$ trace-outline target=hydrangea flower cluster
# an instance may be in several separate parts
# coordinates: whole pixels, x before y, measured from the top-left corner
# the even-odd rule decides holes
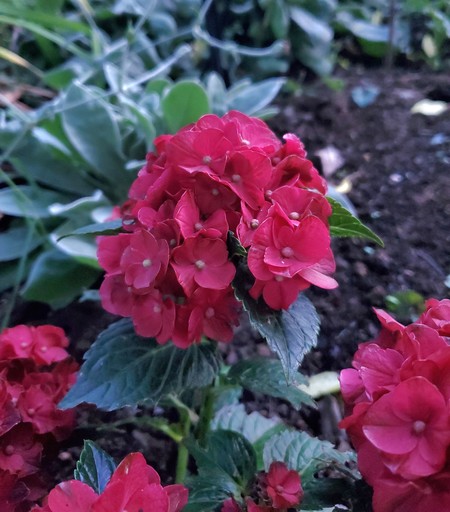
[[[188,498],[188,491],[183,485],[171,485],[164,487],[161,484],[159,475],[151,466],[147,465],[142,453],[131,453],[118,466],[101,494],[97,494],[89,485],[77,480],[73,480],[61,483],[50,492],[43,507],[35,507],[31,512],[155,512],[180,512],[187,502]]]
[[[313,284],[325,288],[333,288],[338,285],[330,275],[335,269],[328,224],[331,208],[325,197],[326,184],[308,159],[303,144],[294,134],[284,135],[284,145],[261,120],[233,111],[220,118],[214,115],[205,115],[196,123],[180,130],[177,134],[160,136],[155,141],[156,151],[147,155],[147,163],[131,186],[129,199],[121,209],[125,233],[109,237],[99,237],[98,260],[107,273],[100,290],[104,308],[112,313],[132,318],[137,333],[164,343],[171,338],[176,345],[182,348],[199,341],[202,335],[224,342],[231,341],[233,325],[237,325],[240,306],[230,285],[237,271],[229,259],[227,236],[230,230],[248,252],[248,266],[255,279],[249,294],[255,298],[261,297],[273,309],[286,309],[296,300],[298,293]]]
[[[450,510],[450,382],[450,300],[429,299],[426,304],[426,310],[417,321],[405,327],[381,310],[375,311],[383,327],[378,339],[360,345],[353,361],[353,369],[342,370],[340,377],[343,396],[351,414],[341,422],[341,427],[346,429],[358,453],[359,469],[366,480],[374,489],[373,506],[375,512],[421,512],[430,510]]]
[[[272,462],[267,473],[263,472],[258,475],[257,486],[257,497],[247,497],[244,505],[239,504],[234,498],[230,498],[224,502],[221,512],[270,512],[283,511],[297,507],[300,504],[303,497],[303,490],[301,484],[301,478],[298,472],[293,470],[289,470],[284,462]]]
[[[78,365],[69,358],[65,349],[68,345],[68,340],[62,329],[49,325],[34,327],[20,325],[4,330],[0,335],[0,500],[2,512],[17,512],[28,509],[30,503],[42,496],[45,492],[45,487],[41,482],[38,475],[40,462],[44,447],[51,440],[60,441],[69,435],[74,425],[74,410],[58,410],[57,405],[75,381]]]

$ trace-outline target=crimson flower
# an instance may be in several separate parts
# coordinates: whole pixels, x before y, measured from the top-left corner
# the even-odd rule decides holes
[[[280,212],[295,226],[299,225],[305,216],[312,215],[322,220],[328,226],[328,219],[331,215],[332,211],[330,204],[323,195],[308,189],[298,188],[290,186],[283,186],[274,191],[270,197],[271,201],[278,206],[277,212]]]
[[[222,506],[221,511],[222,512],[242,512],[242,507],[238,504],[234,498],[230,498],[226,500],[225,500]]]
[[[446,462],[446,451],[450,441],[450,430],[449,419],[446,401],[437,388],[423,377],[414,377],[400,383],[393,391],[384,395],[372,405],[366,414],[363,425],[363,431],[367,439],[378,449],[382,451],[386,465],[393,473],[398,474],[406,478],[414,478],[430,475],[440,470]]]
[[[123,229],[127,232],[111,237],[100,237],[98,255],[100,263],[107,273],[99,290],[106,311],[131,318],[138,333],[144,336],[154,336],[159,343],[165,343],[170,337],[178,347],[187,347],[206,334],[228,342],[234,325],[234,314],[217,313],[217,306],[204,307],[192,296],[199,290],[231,292],[231,282],[236,272],[225,243],[230,232],[248,249],[248,264],[255,281],[250,293],[254,299],[261,297],[273,309],[288,309],[301,291],[313,284],[329,290],[338,284],[330,277],[336,268],[331,249],[328,220],[332,210],[325,196],[326,184],[306,156],[303,144],[294,134],[284,135],[284,145],[263,121],[233,111],[221,117],[211,114],[203,116],[196,122],[179,130],[175,135],[162,136],[155,139],[155,151],[147,155],[147,161],[129,190],[129,199],[121,207]]]
[[[28,358],[33,359],[38,365],[47,365],[64,359],[68,356],[65,347],[68,347],[69,342],[63,330],[57,326],[46,325],[35,327],[31,327],[23,325],[19,325],[12,328],[6,329],[0,334],[0,360],[9,360],[19,358]]]
[[[31,425],[26,423],[22,423],[15,426],[0,438],[0,469],[22,477],[35,473],[38,469],[43,447],[41,443],[37,441]]]
[[[303,497],[303,490],[301,484],[301,478],[297,471],[291,470],[288,469],[285,463],[281,462],[272,462],[266,477],[268,495],[272,502],[272,506],[276,509],[280,509],[292,507],[300,504]]]
[[[26,500],[29,494],[29,490],[23,481],[20,480],[17,475],[11,473],[0,469],[0,496],[1,512],[16,512],[24,500]]]
[[[168,163],[184,170],[190,173],[200,173],[213,174],[223,172],[227,157],[227,153],[234,147],[221,129],[213,128],[207,128],[202,131],[186,130],[182,131],[173,137],[167,145]]]
[[[369,397],[382,394],[393,389],[399,384],[401,367],[405,361],[405,357],[397,351],[392,349],[384,349],[375,343],[361,344],[354,357],[354,366],[359,370],[359,374],[365,390]]]
[[[134,297],[134,301],[132,309],[132,316],[136,332],[142,336],[157,338],[159,343],[165,343],[171,336],[175,320],[175,303],[169,298],[163,298],[162,294],[159,290],[153,289],[144,295],[138,295]]]
[[[47,503],[41,508],[37,508],[33,509],[33,512],[57,512],[61,511],[68,512],[92,512],[92,506],[98,498],[98,496],[91,487],[86,484],[76,480],[72,480],[70,481],[61,483],[51,491],[47,499]]]
[[[108,482],[102,494],[98,495],[87,484],[74,480],[61,483],[50,492],[43,507],[34,507],[33,512],[171,512],[180,512],[187,502],[188,492],[186,488],[180,485],[162,486],[158,474],[152,467],[147,465],[141,453],[131,453],[119,465]]]
[[[447,471],[432,477],[414,480],[411,481],[399,478],[381,478],[375,482],[374,487],[373,505],[376,512],[409,512],[413,511],[424,512],[445,511],[450,510],[450,471]]]
[[[186,239],[184,243],[173,251],[173,260],[171,264],[174,269],[179,281],[187,296],[191,296],[196,286],[197,285],[207,289],[220,290],[227,288],[231,282],[235,274],[235,268],[233,264],[228,261],[228,252],[225,242],[219,239],[212,239],[195,237]]]
[[[274,512],[274,508],[270,506],[256,504],[252,499],[248,498],[247,497],[246,504],[247,508],[247,512]]]
[[[426,301],[426,310],[419,318],[418,322],[433,328],[442,336],[450,337],[450,299],[446,299],[439,301],[436,299],[430,299]]]
[[[199,342],[203,334],[217,341],[226,342],[230,342],[233,336],[233,332],[232,325],[238,325],[238,320],[241,309],[240,303],[236,300],[233,292],[229,289],[217,291],[197,288],[190,298],[189,303],[178,307],[175,329],[173,333],[173,339],[174,344],[184,349],[192,343]]]
[[[251,149],[235,152],[230,156],[223,172],[219,176],[212,175],[211,177],[218,182],[228,186],[237,196],[252,208],[257,208],[264,203],[264,195],[263,191],[270,178],[271,172],[271,166],[269,158],[263,152]]]
[[[384,311],[375,310],[383,328],[376,340],[360,345],[353,361],[353,369],[344,370],[341,374],[342,393],[350,413],[340,424],[348,433],[358,453],[358,466],[365,480],[374,488],[373,507],[375,512],[422,512],[426,510],[446,510],[450,505],[450,468],[448,464],[448,457],[450,446],[450,346],[445,335],[445,327],[450,321],[450,312],[446,302],[430,299],[427,303],[427,310],[417,321],[407,326],[402,325]]]
[[[208,238],[223,238],[228,231],[228,225],[226,215],[224,210],[220,209],[215,210],[209,218],[203,218],[201,217],[199,208],[196,203],[192,192],[186,191],[178,202],[175,210],[174,215],[180,227],[181,234],[186,238],[202,235]]]
[[[169,249],[166,240],[162,239],[157,240],[151,233],[145,230],[140,230],[133,233],[130,237],[129,244],[123,253],[119,263],[124,272],[124,278],[127,285],[132,286],[137,290],[144,289],[151,286],[160,273],[164,274],[169,258]]]
[[[123,275],[112,275],[106,275],[100,287],[100,294],[102,298],[102,305],[105,310],[113,314],[124,316],[131,316],[135,295],[130,287],[126,285]]]
[[[311,285],[304,279],[298,275],[291,277],[287,277],[280,275],[273,275],[271,279],[263,280],[256,279],[254,284],[249,292],[252,297],[257,298],[262,295],[264,300],[267,305],[276,310],[283,309],[287,309],[296,299],[300,291],[307,289]]]
[[[261,119],[250,117],[234,109],[223,116],[222,121],[225,123],[224,130],[228,138],[232,141],[235,146],[252,147],[258,148],[262,150],[266,153],[271,154],[277,151],[281,148],[281,143],[275,135]]]
[[[0,437],[21,421],[21,417],[16,407],[8,390],[7,382],[0,372]]]

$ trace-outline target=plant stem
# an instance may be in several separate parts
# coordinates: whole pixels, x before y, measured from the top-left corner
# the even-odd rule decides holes
[[[207,435],[210,429],[210,425],[213,417],[214,409],[214,399],[213,388],[208,387],[205,391],[205,396],[203,405],[201,410],[197,433],[197,438],[200,444],[203,445],[205,444]]]
[[[186,476],[188,463],[189,453],[186,447],[183,443],[182,439],[178,444],[178,451],[176,469],[176,474],[175,479],[176,483],[180,483],[184,482]],[[189,437],[191,424],[190,416],[185,409],[179,409],[181,427],[183,438],[184,439]]]

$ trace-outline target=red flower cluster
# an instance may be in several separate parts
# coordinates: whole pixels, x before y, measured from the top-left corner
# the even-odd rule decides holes
[[[45,491],[37,475],[44,445],[52,439],[61,440],[69,434],[74,425],[74,412],[70,410],[63,411],[58,409],[57,405],[74,382],[78,365],[69,359],[66,349],[68,341],[62,329],[48,325],[37,327],[30,327],[20,325],[3,331],[0,335],[0,500],[2,512],[17,512],[28,509],[30,503],[43,495]]]
[[[90,486],[77,480],[68,481],[60,484],[53,489],[46,499],[43,507],[35,507],[32,512],[156,512],[180,512],[187,502],[188,492],[186,488],[180,485],[161,486],[159,474],[147,464],[141,453],[132,453],[126,457],[116,469],[101,495],[96,494]]]
[[[246,498],[245,506],[240,505],[233,497],[225,501],[220,512],[242,512],[245,510],[248,512],[270,512],[283,511],[298,506],[303,498],[303,490],[301,484],[301,478],[297,471],[289,470],[284,462],[274,462],[270,465],[269,472],[260,474],[258,480],[258,496],[256,499]]]
[[[100,290],[103,305],[108,312],[132,318],[137,332],[144,336],[155,337],[160,344],[171,338],[178,347],[186,347],[200,340],[203,334],[219,341],[231,341],[232,326],[237,324],[240,305],[235,299],[231,286],[235,273],[235,266],[230,262],[226,242],[228,231],[233,232],[248,251],[248,266],[256,280],[249,293],[255,298],[262,296],[267,304],[274,309],[287,309],[302,290],[314,284],[323,288],[332,288],[338,285],[329,275],[335,270],[328,224],[331,208],[325,197],[326,184],[306,156],[303,145],[295,135],[287,134],[283,145],[263,121],[233,111],[220,118],[214,115],[203,116],[198,122],[181,130],[177,134],[160,136],[155,141],[156,152],[147,155],[147,164],[139,173],[129,192],[129,200],[122,208],[123,226],[127,233],[99,239],[98,260],[107,273]]]
[[[353,369],[342,370],[340,378],[343,397],[352,412],[341,423],[341,427],[346,429],[358,453],[359,467],[363,476],[374,489],[373,507],[375,512],[421,512],[430,510],[450,510],[450,338],[450,300],[439,301],[432,299],[426,302],[426,310],[416,322],[405,327],[381,310],[375,311],[383,327],[377,340],[361,344],[353,360]]]

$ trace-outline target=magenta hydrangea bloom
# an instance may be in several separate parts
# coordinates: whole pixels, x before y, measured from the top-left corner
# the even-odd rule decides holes
[[[353,369],[341,371],[341,388],[349,413],[340,426],[346,429],[358,453],[358,462],[361,473],[374,490],[373,507],[375,512],[422,512],[426,510],[446,510],[450,504],[450,494],[448,487],[450,480],[450,366],[450,351],[449,338],[445,336],[446,326],[450,321],[450,311],[446,301],[433,300],[427,301],[427,309],[417,321],[405,327],[381,310],[375,311],[383,327],[378,339],[360,345],[353,361]]]
[[[154,337],[159,344],[171,339],[177,346],[185,348],[205,336],[229,342],[239,316],[239,302],[233,298],[232,284],[236,271],[228,252],[227,241],[230,231],[248,252],[248,265],[255,280],[250,292],[255,299],[261,299],[274,309],[287,309],[310,284],[329,289],[338,285],[331,275],[335,269],[328,224],[331,208],[326,198],[326,183],[308,159],[302,143],[294,134],[286,134],[282,143],[263,121],[232,111],[222,117],[210,114],[172,135],[164,135],[154,139],[155,151],[147,155],[147,162],[130,188],[128,201],[120,209],[124,232],[112,237],[99,237],[98,259],[107,274],[99,290],[103,305],[108,312],[131,318],[138,334]]]
[[[56,486],[50,493],[46,499],[43,507],[35,507],[32,512],[125,512],[180,512],[187,502],[188,498],[188,491],[183,485],[162,486],[159,475],[151,466],[147,465],[141,453],[132,453],[125,458],[116,469],[100,496],[88,485],[76,480],[67,481]]]

